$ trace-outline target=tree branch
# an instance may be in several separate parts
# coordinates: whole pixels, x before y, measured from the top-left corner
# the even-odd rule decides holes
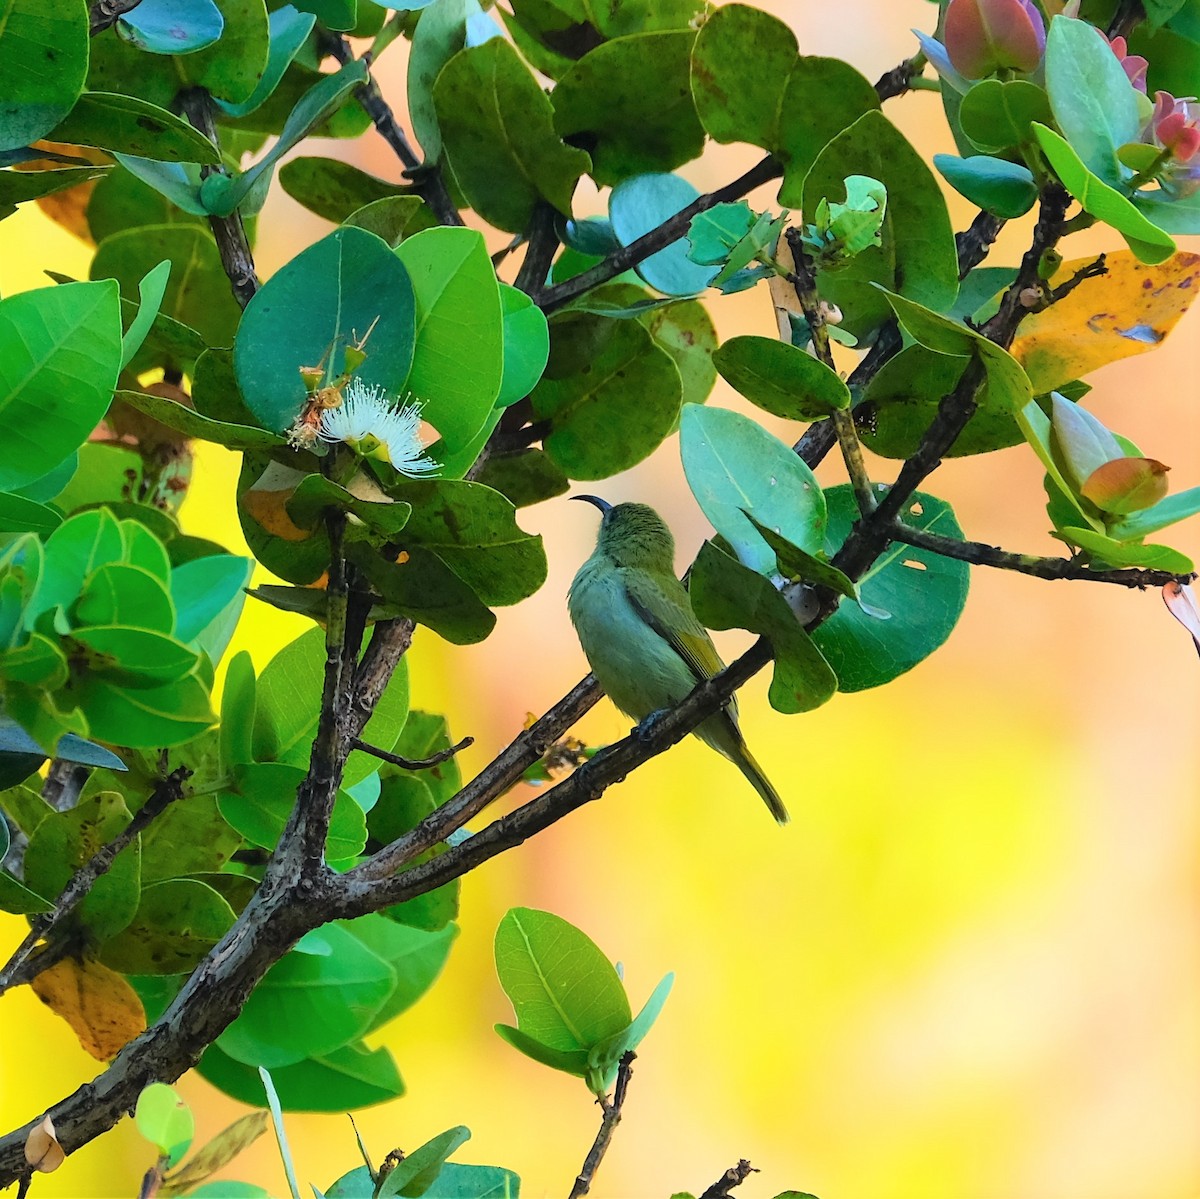
[[[657,227],[579,275],[544,290],[537,300],[538,305],[547,315],[590,290],[614,278],[685,235],[693,218],[719,204],[738,200],[757,186],[782,175],[782,167],[773,157],[767,156],[739,178],[719,189],[701,196]]]
[[[259,285],[241,214],[236,210],[228,217],[210,216],[209,222],[225,272],[229,280],[235,299],[244,309],[256,292]],[[185,116],[194,127],[219,149],[219,140],[209,91],[196,86],[181,93],[179,99]],[[229,175],[223,166],[205,166],[200,169],[202,178],[215,174]]]
[[[155,819],[184,794],[184,784],[193,772],[181,765],[160,781],[126,827],[110,842],[102,847],[76,871],[56,900],[54,910],[31,918],[31,930],[0,971],[0,995],[13,986],[28,981],[43,969],[53,964],[52,960],[40,961],[41,955],[29,965],[38,967],[30,972],[23,969],[39,942],[47,938],[88,894],[98,879],[107,873],[119,853],[130,845]]]
[[[636,1056],[631,1050],[621,1057],[612,1101],[600,1100],[603,1110],[600,1128],[569,1194],[569,1199],[579,1199],[588,1194],[596,1173],[609,1147],[620,1121],[630,1079],[632,1075],[632,1064]]]
[[[373,75],[368,73],[366,81],[354,90],[354,96],[370,117],[376,129],[401,161],[405,175],[413,181],[414,188],[443,225],[462,226],[463,221],[451,199],[440,168],[431,164],[424,164],[396,119],[390,106],[384,98]],[[320,47],[344,65],[355,57],[347,40],[342,34],[323,31],[320,36]]]
[[[915,78],[921,75],[927,60],[924,52],[920,52],[883,74],[875,84],[875,90],[881,102],[901,96],[911,89]]]
[[[467,736],[457,743],[422,759],[409,759],[364,742],[356,737],[351,740],[351,746],[383,761],[406,770],[415,771],[430,769],[448,760],[464,749],[474,744],[474,737]]]
[[[732,1189],[742,1184],[756,1170],[747,1160],[742,1159],[733,1167],[725,1171],[723,1175],[703,1192],[699,1199],[731,1199],[730,1194]]]
[[[1107,30],[1107,34],[1109,38],[1120,36],[1128,37],[1133,31],[1145,18],[1145,12],[1142,0],[1121,0]]]
[[[1021,573],[1045,580],[1068,580],[1102,582],[1133,588],[1162,587],[1172,582],[1186,584],[1197,578],[1194,573],[1181,575],[1166,571],[1143,568],[1095,569],[1076,559],[1018,554],[978,542],[964,541],[927,532],[896,522],[889,531],[893,540],[931,551],[945,557],[980,565]]]
[[[815,355],[831,372],[838,373],[831,349],[825,314],[820,301],[813,264],[804,245],[802,231],[796,227],[789,227],[786,236],[794,267],[793,286],[809,329]],[[833,412],[829,418],[842,450],[843,457],[861,515],[865,517],[873,511],[875,506],[874,490],[865,463],[853,415],[845,408]]]
[[[89,36],[93,37],[114,25],[120,17],[131,11],[140,4],[142,0],[94,0],[89,10]]]
[[[527,234],[527,249],[514,285],[536,301],[545,290],[545,283],[556,251],[560,244],[555,225],[555,209],[545,201],[538,201],[534,208],[533,216]]]

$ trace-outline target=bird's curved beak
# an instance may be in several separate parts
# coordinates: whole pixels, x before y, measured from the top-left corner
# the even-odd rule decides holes
[[[612,510],[613,506],[602,498],[592,495],[577,495],[568,498],[590,503],[600,510],[602,514],[606,515]]]

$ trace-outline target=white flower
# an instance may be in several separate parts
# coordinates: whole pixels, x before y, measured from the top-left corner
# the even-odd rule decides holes
[[[381,386],[366,384],[354,377],[344,388],[341,402],[338,406],[323,408],[316,435],[325,442],[344,442],[365,456],[384,457],[398,473],[415,478],[437,471],[440,466],[426,455],[418,435],[422,405],[418,402],[394,404]]]

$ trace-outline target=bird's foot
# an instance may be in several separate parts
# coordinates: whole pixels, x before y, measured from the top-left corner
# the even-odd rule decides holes
[[[669,713],[669,709],[663,708],[652,712],[636,725],[632,731],[634,737],[642,741],[653,741],[658,728]]]

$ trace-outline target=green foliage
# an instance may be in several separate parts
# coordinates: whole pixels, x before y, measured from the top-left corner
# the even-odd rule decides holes
[[[154,1083],[144,1089],[139,1096],[134,1118],[139,1133],[157,1147],[169,1166],[177,1165],[190,1146],[194,1135],[194,1120],[190,1110],[178,1094],[170,1087],[160,1083]]]
[[[774,415],[791,419],[808,421],[818,419],[850,404],[850,392],[835,372],[797,347],[775,339],[756,336],[740,336],[726,341],[713,356],[714,365],[727,382],[757,406]]]
[[[513,908],[500,920],[495,937],[495,960],[501,984],[513,1007],[518,1027],[496,1024],[496,1031],[516,1049],[543,1064],[585,1078],[589,1089],[599,1096],[611,1085],[621,1056],[634,1050],[656,1019],[670,989],[674,976],[666,975],[635,1021],[620,976],[599,948],[582,931],[552,913],[526,908]]]

